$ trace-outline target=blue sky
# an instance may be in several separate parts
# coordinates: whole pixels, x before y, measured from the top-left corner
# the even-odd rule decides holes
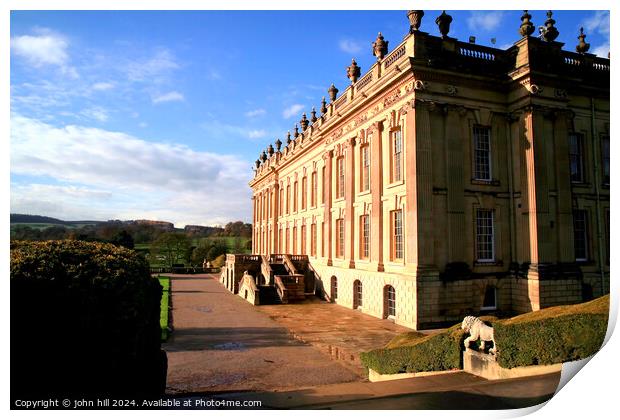
[[[364,72],[374,62],[370,46],[380,30],[393,48],[401,42],[409,27],[404,11],[29,11],[15,11],[11,13],[11,147],[11,212],[41,214],[70,220],[87,219],[99,220],[148,218],[171,221],[180,227],[186,224],[222,224],[236,219],[251,221],[251,193],[247,183],[252,175],[251,167],[258,154],[279,136],[282,140],[304,111],[317,107],[332,81],[341,91],[347,84],[345,68],[354,56]],[[491,38],[496,38],[496,46],[504,48],[517,41],[521,11],[448,11],[454,18],[450,35],[463,40],[474,34],[479,44],[491,45]],[[605,56],[609,50],[609,12],[596,11],[556,11],[553,16],[566,50],[574,50],[580,25],[584,27],[592,52]],[[438,35],[434,19],[441,11],[426,11],[421,30]],[[543,25],[546,11],[531,11],[535,26]]]

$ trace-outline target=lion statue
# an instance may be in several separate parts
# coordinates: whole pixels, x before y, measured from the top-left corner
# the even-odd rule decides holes
[[[473,316],[466,316],[463,321],[461,327],[464,331],[470,334],[464,341],[464,345],[466,349],[469,347],[470,342],[480,339],[481,343],[480,347],[484,352],[485,342],[489,341],[493,342],[493,346],[489,351],[490,354],[496,354],[496,347],[494,337],[494,332],[493,328],[488,326],[478,318]]]

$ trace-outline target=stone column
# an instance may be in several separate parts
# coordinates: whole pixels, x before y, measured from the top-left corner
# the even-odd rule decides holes
[[[446,111],[445,126],[446,160],[447,200],[448,232],[448,256],[449,262],[465,261],[463,241],[463,230],[465,223],[464,182],[464,175],[463,144],[461,136],[461,115],[465,113],[464,108],[450,106]]]
[[[256,249],[257,243],[256,238],[257,216],[257,206],[256,195],[252,196],[253,211],[253,215],[252,238],[252,253],[256,255]]]
[[[355,268],[355,257],[354,253],[355,237],[355,218],[353,205],[355,197],[355,148],[356,142],[355,138],[352,138],[347,141],[347,147],[345,185],[345,232],[347,236],[345,244],[345,260],[349,260],[349,268]]]
[[[570,120],[572,116],[572,111],[557,111],[554,123],[555,164],[557,195],[557,212],[554,231],[558,247],[558,253],[557,258],[559,262],[565,262],[574,263],[575,259],[574,252],[574,234],[573,229],[567,228],[573,225],[572,189],[570,176],[569,147],[568,143]]]
[[[407,183],[408,188],[411,187],[411,195],[407,195],[407,203],[413,218],[412,225],[405,224],[407,238],[414,234],[413,241],[417,242],[411,251],[407,251],[409,255],[413,254],[410,262],[417,265],[417,271],[426,270],[436,270],[434,263],[434,231],[432,213],[432,189],[433,185],[432,170],[432,151],[431,142],[430,111],[435,109],[435,104],[416,101],[414,110],[412,111],[415,135],[415,149],[408,151],[406,165],[415,167],[415,176],[409,179]]]
[[[372,125],[368,132],[373,136],[370,140],[370,157],[371,161],[370,172],[370,186],[372,199],[371,208],[371,224],[370,247],[371,261],[376,262],[376,267],[377,271],[384,271],[383,254],[383,211],[382,194],[383,184],[382,161],[383,161],[382,150],[383,122],[377,122]]]
[[[267,250],[267,254],[276,253],[278,249],[279,245],[278,225],[279,215],[279,184],[280,183],[276,182],[273,188],[273,192],[272,219],[272,238],[273,246]]]
[[[333,247],[332,240],[332,218],[331,214],[332,200],[332,181],[333,159],[333,150],[329,150],[323,155],[324,163],[326,170],[326,179],[323,180],[323,187],[325,190],[324,217],[325,229],[325,236],[323,239],[327,252],[326,265],[332,265],[332,251]]]
[[[532,107],[525,112],[525,139],[526,143],[524,152],[525,156],[526,180],[526,211],[528,215],[529,245],[529,257],[532,269],[537,269],[538,265],[550,262],[551,244],[549,221],[549,204],[548,171],[545,150],[544,122],[542,113]]]

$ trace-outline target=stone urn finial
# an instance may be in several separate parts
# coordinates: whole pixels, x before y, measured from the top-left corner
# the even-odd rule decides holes
[[[274,153],[274,149],[271,143],[268,147],[267,152],[270,158]]]
[[[346,68],[347,72],[347,77],[352,81],[350,82],[355,83],[360,76],[361,74],[361,70],[354,58],[353,57],[351,64],[351,65]]]
[[[294,140],[295,138],[296,140],[299,135],[299,132],[297,123],[296,123],[294,128],[294,132],[293,136]]]
[[[332,83],[329,89],[328,88],[328,92],[331,102],[335,101],[337,96],[338,90],[333,83]]]
[[[258,158],[255,162],[256,169],[258,169],[259,168],[261,163],[259,159]]]
[[[261,159],[263,163],[267,160],[267,155],[265,151],[263,151],[261,155]]]
[[[326,102],[326,100],[324,96],[323,96],[322,98],[320,111],[323,116],[327,111]]]
[[[532,16],[528,12],[527,10],[524,10],[524,14],[520,17],[522,22],[519,28],[519,32],[521,36],[525,37],[527,36],[531,36],[534,31],[535,31],[535,27],[531,21]]]
[[[407,12],[407,16],[409,20],[410,26],[410,33],[413,33],[419,30],[420,25],[421,26],[423,15],[424,17],[424,11],[422,10],[410,10]]]
[[[541,36],[544,40],[548,42],[552,42],[559,36],[559,32],[554,25],[556,22],[552,17],[552,12],[550,9],[547,13],[547,18],[548,18],[545,22],[545,26],[541,32]]]
[[[302,132],[306,130],[309,124],[309,120],[308,120],[305,112],[304,112],[300,121],[300,124]]]
[[[388,45],[389,41],[385,41],[383,35],[379,32],[376,40],[372,43],[373,49],[373,55],[377,57],[377,61],[380,61],[386,54],[387,56],[388,49]]]
[[[444,10],[441,15],[438,16],[435,21],[439,28],[439,30],[442,36],[442,38],[446,38],[447,37],[450,30],[450,25],[453,20],[453,19],[450,15],[446,14],[445,10]]]
[[[279,138],[275,141],[275,143],[277,152],[280,152],[282,143]]]
[[[316,116],[316,110],[314,106],[312,108],[311,115],[311,119],[309,120],[313,123],[316,122],[318,118]]]
[[[287,146],[292,142],[291,138],[291,134],[289,130],[287,133],[287,139],[286,137],[287,145]]]
[[[576,46],[576,50],[579,54],[583,54],[587,53],[590,47],[590,44],[585,42],[586,35],[585,35],[583,31],[583,27],[581,27],[579,36],[577,37],[579,41],[578,45]]]

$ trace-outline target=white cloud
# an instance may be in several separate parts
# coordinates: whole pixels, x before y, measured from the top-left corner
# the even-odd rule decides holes
[[[610,51],[610,46],[609,42],[599,46],[595,48],[591,51],[591,53],[603,58],[608,58],[608,55]]]
[[[11,210],[27,212],[29,208],[47,208],[56,206],[56,211],[71,212],[73,218],[112,218],[157,218],[168,221],[202,224],[223,223],[233,220],[250,220],[251,194],[247,183],[251,176],[251,164],[235,156],[195,151],[184,145],[146,141],[123,133],[72,125],[58,127],[19,115],[13,114],[11,118],[11,174],[50,178],[69,187],[64,189],[47,188],[45,195],[42,187],[25,186],[11,190]]]
[[[599,10],[600,11],[595,11],[593,15],[583,21],[582,25],[586,34],[596,32],[600,33],[601,35],[605,35],[609,36],[610,32],[610,16],[609,11]]]
[[[349,39],[343,39],[339,41],[339,48],[343,51],[350,54],[356,54],[362,51],[362,47],[359,42]]]
[[[99,83],[94,83],[91,87],[92,90],[99,91],[104,91],[109,90],[114,88],[114,83],[106,82],[97,82]]]
[[[80,112],[81,115],[87,118],[99,121],[100,122],[106,122],[109,118],[108,114],[106,110],[100,107],[92,107],[94,108],[89,108],[84,110]]]
[[[172,91],[167,93],[163,94],[156,95],[152,97],[152,102],[155,104],[167,102],[180,101],[184,101],[184,95],[176,91]]]
[[[76,69],[68,65],[69,61],[69,55],[67,51],[69,46],[67,39],[64,36],[45,28],[39,28],[36,35],[24,35],[12,37],[10,41],[11,50],[16,56],[20,57],[33,67],[38,68],[45,66],[56,66],[60,69],[61,73],[75,79],[79,77]]]
[[[251,139],[257,139],[265,137],[267,133],[265,130],[252,130],[248,133],[248,137]]]
[[[284,118],[288,119],[289,118],[298,114],[304,107],[304,105],[300,104],[294,104],[284,109],[282,114]]]
[[[161,48],[151,58],[135,60],[124,64],[124,70],[130,81],[154,81],[173,70],[177,69],[181,66],[177,62],[175,57],[169,50]]]
[[[266,114],[266,110],[261,108],[259,109],[257,109],[246,112],[244,115],[249,118],[253,118],[262,116]]]
[[[65,38],[57,34],[48,33],[35,36],[29,35],[16,36],[11,38],[11,48],[14,53],[28,61],[32,66],[39,67],[45,65],[65,66],[69,58],[67,53],[68,43]]]
[[[217,71],[213,69],[212,69],[208,71],[206,75],[207,79],[214,81],[217,80],[221,80],[222,78],[221,74]]]
[[[484,11],[471,11],[470,15],[467,19],[467,23],[470,30],[480,30],[488,32],[497,29],[500,25],[504,15],[504,11],[492,11],[488,12]]]

